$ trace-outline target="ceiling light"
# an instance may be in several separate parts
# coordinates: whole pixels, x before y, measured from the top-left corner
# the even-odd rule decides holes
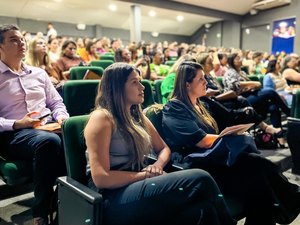
[[[250,32],[250,29],[248,28],[246,29],[245,30],[246,34],[248,34],[249,36]]]
[[[176,18],[178,22],[179,21],[180,22],[184,20],[184,17],[182,15],[178,15]]]
[[[250,15],[256,15],[258,12],[259,11],[255,9],[251,9],[250,11]]]
[[[117,10],[117,6],[113,4],[111,4],[110,3],[109,8],[111,11],[116,11]]]
[[[267,25],[266,28],[268,30],[270,30],[270,25]]]
[[[205,28],[209,29],[212,25],[213,24],[207,23],[203,26],[205,26]]]
[[[148,12],[148,14],[151,18],[152,17],[156,16],[156,12],[152,10]]]
[[[62,0],[53,0],[53,1],[58,3],[62,2]]]

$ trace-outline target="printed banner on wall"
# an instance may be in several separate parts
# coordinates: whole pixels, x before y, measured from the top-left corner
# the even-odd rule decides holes
[[[273,22],[272,46],[272,54],[275,54],[280,52],[291,53],[294,51],[295,28],[296,22],[296,18],[291,18],[287,19],[279,20]]]

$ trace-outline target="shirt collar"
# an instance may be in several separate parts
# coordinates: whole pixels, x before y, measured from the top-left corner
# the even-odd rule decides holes
[[[8,71],[13,72],[11,73],[16,73],[14,72],[4,63],[0,60],[0,73],[3,74]],[[22,61],[21,69],[22,67],[22,74],[25,73],[23,74],[27,74],[31,73],[31,71],[29,67],[24,63]]]

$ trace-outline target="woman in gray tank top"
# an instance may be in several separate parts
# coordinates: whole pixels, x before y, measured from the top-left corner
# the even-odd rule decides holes
[[[109,225],[173,224],[190,225],[194,224],[227,225],[237,224],[229,214],[226,205],[217,185],[211,176],[206,172],[200,169],[195,169],[169,173],[165,173],[163,169],[170,159],[170,150],[148,119],[142,114],[140,105],[144,100],[144,87],[140,82],[141,77],[137,69],[127,63],[115,63],[107,68],[104,72],[95,102],[95,109],[92,113],[84,131],[87,148],[88,167],[87,172],[90,179],[89,186],[98,189],[103,195],[105,201],[104,208],[104,224]],[[157,161],[150,165],[144,165],[144,156],[153,151],[157,156]]]

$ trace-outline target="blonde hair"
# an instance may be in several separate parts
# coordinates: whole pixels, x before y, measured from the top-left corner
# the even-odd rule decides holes
[[[26,63],[29,65],[37,67],[45,66],[47,67],[51,67],[50,65],[50,61],[47,53],[45,53],[43,60],[43,62],[40,62],[38,53],[39,54],[36,50],[37,42],[40,40],[44,40],[46,45],[46,42],[44,38],[40,37],[34,39],[29,43],[28,50],[26,57]]]

